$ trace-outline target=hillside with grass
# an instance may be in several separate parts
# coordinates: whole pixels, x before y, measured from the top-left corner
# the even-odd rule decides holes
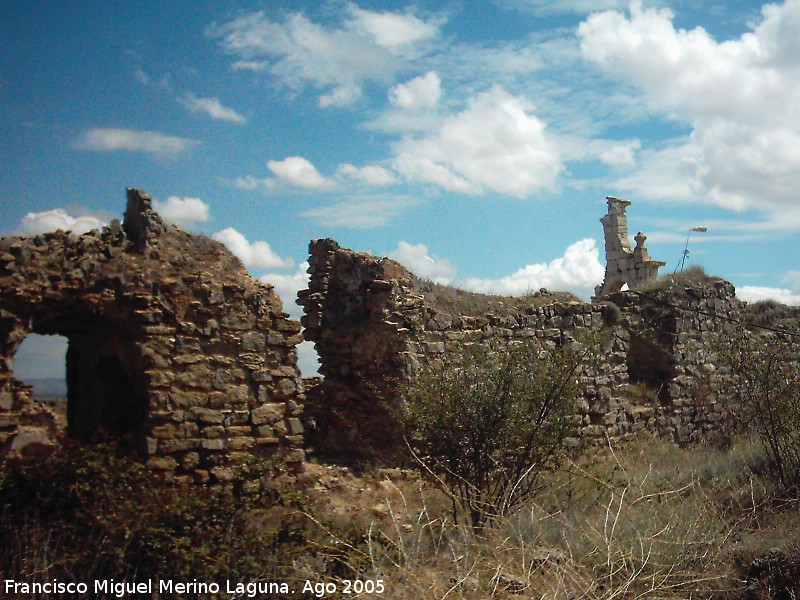
[[[305,581],[342,583],[346,580],[382,580],[386,591],[357,597],[402,599],[419,598],[790,598],[799,592],[800,565],[798,500],[777,487],[770,477],[767,457],[757,443],[742,437],[725,450],[706,447],[679,449],[667,442],[647,438],[621,449],[609,446],[547,475],[547,490],[533,502],[479,530],[452,521],[450,501],[415,472],[397,469],[356,473],[341,467],[311,465],[300,487],[265,486],[246,495],[186,487],[155,488],[139,465],[109,456],[109,447],[90,452],[65,451],[48,464],[7,469],[0,480],[2,507],[0,566],[4,579],[28,581],[63,581],[171,579],[232,582],[283,581],[295,592],[290,595],[258,595],[263,598],[314,598],[299,591]]]
[[[682,447],[643,431],[632,437],[576,443],[572,407],[582,366],[603,343],[586,340],[549,349],[520,345],[517,351],[479,353],[481,345],[411,379],[403,391],[404,404],[396,419],[408,453],[392,469],[365,462],[347,467],[312,458],[295,478],[285,477],[281,463],[252,459],[227,486],[205,487],[156,482],[150,470],[113,445],[64,444],[47,460],[14,460],[0,470],[0,573],[3,579],[30,583],[115,581],[121,585],[151,581],[216,582],[218,591],[161,591],[151,598],[351,598],[484,600],[488,598],[609,599],[706,598],[753,600],[800,597],[800,381],[798,377],[797,310],[772,303],[749,304],[716,351],[714,370],[725,384],[719,390],[734,419],[713,441]],[[542,290],[520,298],[489,297],[418,280],[417,286],[439,310],[479,316],[575,300]],[[675,295],[716,280],[694,270],[668,277],[636,291],[669,303]],[[631,383],[625,393],[655,404],[659,399],[647,385]],[[53,592],[33,598],[106,597],[102,592],[79,596]],[[7,597],[33,597],[12,591]]]

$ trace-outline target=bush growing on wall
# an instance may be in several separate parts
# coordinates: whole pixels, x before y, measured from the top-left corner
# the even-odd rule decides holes
[[[443,366],[424,366],[404,386],[405,407],[401,417],[409,447],[423,470],[453,498],[455,519],[460,508],[472,526],[479,528],[494,517],[507,514],[535,496],[541,489],[541,474],[577,450],[575,404],[578,391],[578,378],[599,346],[598,340],[592,339],[547,350],[534,343],[519,343],[497,352],[479,343],[451,351]]]

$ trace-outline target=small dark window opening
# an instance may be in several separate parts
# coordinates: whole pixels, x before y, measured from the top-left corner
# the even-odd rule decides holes
[[[627,368],[630,381],[634,383],[642,383],[657,393],[660,402],[663,406],[672,402],[669,392],[669,384],[675,376],[675,362],[674,357],[664,350],[660,345],[650,339],[631,333],[627,358]]]

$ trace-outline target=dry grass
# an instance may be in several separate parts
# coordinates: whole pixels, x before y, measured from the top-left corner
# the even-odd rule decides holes
[[[520,296],[499,296],[477,293],[450,286],[435,283],[431,281],[414,277],[413,282],[415,286],[430,304],[437,309],[447,314],[478,318],[492,315],[503,317],[524,313],[526,309],[558,303],[583,302],[580,298],[569,292],[556,292],[543,289],[530,292]]]
[[[692,265],[682,271],[663,275],[653,280],[648,281],[637,287],[635,291],[642,292],[651,292],[676,289],[684,287],[697,287],[710,282],[722,281],[721,279],[707,274],[701,265]]]
[[[356,475],[341,467],[310,465],[303,488],[258,500],[204,507],[191,495],[175,506],[156,504],[144,511],[150,521],[164,515],[146,528],[135,522],[142,549],[156,541],[154,559],[169,557],[169,571],[157,575],[212,580],[227,576],[208,567],[219,564],[197,559],[201,550],[246,580],[267,579],[297,582],[333,582],[382,580],[385,592],[353,594],[346,597],[421,600],[511,598],[574,599],[693,598],[756,599],[797,597],[800,575],[798,501],[781,495],[764,476],[764,451],[746,439],[725,450],[703,447],[683,449],[656,439],[644,439],[621,448],[613,444],[569,469],[551,474],[547,491],[517,512],[478,531],[452,522],[449,500],[412,472],[395,469]],[[108,544],[132,525],[133,516],[114,517],[132,493],[123,490],[109,500],[87,504],[99,518],[86,531],[77,529],[74,510],[61,523],[57,514],[35,516],[28,500],[19,515],[31,517],[6,523],[2,557],[4,576],[28,581],[68,576],[78,580],[107,577],[143,576],[141,551],[134,554],[138,562],[99,563],[90,559],[108,554]],[[230,520],[217,518],[226,506],[242,526],[230,532]],[[185,552],[175,553],[176,530],[187,536]],[[2,516],[8,521],[15,514],[7,496]],[[130,515],[143,514],[135,496]],[[204,527],[184,530],[200,516]],[[73,560],[78,549],[89,558],[88,562]]]
[[[608,600],[615,598],[746,598],[760,583],[746,580],[747,570],[777,543],[791,557],[796,551],[792,539],[800,527],[784,511],[793,507],[776,502],[775,490],[760,476],[764,453],[746,440],[727,450],[707,448],[681,449],[662,441],[648,440],[620,450],[611,446],[592,461],[552,475],[548,492],[522,510],[479,531],[453,524],[445,499],[426,488],[422,482],[383,480],[366,506],[382,506],[364,526],[363,544],[351,546],[348,556],[352,572],[363,578],[382,579],[388,588],[380,597],[390,599],[579,598]],[[779,537],[764,538],[761,531],[777,532],[781,527],[785,533]]]

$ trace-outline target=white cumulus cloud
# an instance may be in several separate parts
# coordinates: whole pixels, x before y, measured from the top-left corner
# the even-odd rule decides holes
[[[741,286],[736,288],[736,296],[741,300],[748,302],[756,302],[766,300],[772,300],[789,305],[800,305],[800,294],[785,288],[779,288],[759,286]]]
[[[599,153],[599,157],[600,161],[607,165],[614,167],[624,167],[636,165],[636,153],[641,147],[641,143],[638,139],[621,143],[613,144]]]
[[[792,270],[785,273],[781,276],[781,281],[789,285],[792,291],[800,294],[800,270]]]
[[[259,241],[249,242],[245,236],[234,228],[230,227],[213,234],[214,239],[224,244],[249,268],[260,268],[264,269],[281,268],[290,268],[294,265],[291,258],[283,258],[274,252],[266,241]]]
[[[477,292],[504,295],[520,295],[543,288],[555,291],[570,291],[585,299],[589,299],[594,292],[594,287],[602,282],[606,268],[599,262],[599,252],[594,239],[588,238],[574,243],[567,248],[563,256],[555,259],[548,263],[529,264],[510,275],[497,279],[488,279],[470,278],[463,282],[463,288]]]
[[[401,263],[419,277],[428,278],[436,283],[445,284],[450,284],[455,276],[456,268],[449,260],[430,254],[428,248],[424,243],[412,244],[401,240],[396,248],[389,253],[389,257]]]
[[[340,26],[318,24],[299,13],[288,13],[282,21],[273,21],[261,11],[250,13],[208,30],[208,35],[217,39],[226,51],[238,57],[234,68],[268,72],[292,90],[299,91],[309,86],[321,91],[320,106],[349,106],[363,96],[363,84],[368,81],[385,83],[404,68],[405,60],[419,54],[418,46],[438,36],[438,23],[432,20],[423,20],[410,13],[374,12],[349,5],[349,15]]]
[[[256,190],[260,188],[263,189],[268,190],[273,188],[275,184],[275,180],[272,178],[258,178],[249,174],[243,176],[237,177],[232,183],[234,187],[246,190]]]
[[[297,292],[308,287],[309,276],[307,272],[309,266],[309,262],[302,262],[294,273],[286,274],[271,272],[259,277],[259,281],[272,285],[282,300],[284,311],[290,314],[291,318],[298,319],[303,315],[302,308],[296,304]]]
[[[78,149],[97,151],[123,151],[142,152],[160,159],[174,158],[179,155],[188,151],[200,143],[196,140],[169,135],[155,131],[147,131],[117,128],[94,128],[85,132],[74,142],[73,146]]]
[[[383,186],[392,185],[398,182],[396,175],[391,171],[383,167],[376,165],[370,165],[360,168],[348,163],[339,166],[337,170],[337,174],[366,185],[373,186]]]
[[[339,227],[351,229],[368,229],[382,226],[392,222],[419,203],[418,199],[407,196],[390,194],[378,194],[374,193],[368,195],[356,194],[330,204],[305,211],[300,215],[314,220],[328,227]]]
[[[71,231],[77,234],[81,234],[93,229],[98,229],[107,224],[98,217],[90,215],[76,217],[70,216],[62,207],[40,212],[31,212],[26,214],[16,232],[20,235],[34,235],[59,230]]]
[[[627,6],[627,0],[498,0],[501,6],[511,9],[523,11],[539,17],[547,17],[570,13],[585,14]]]
[[[702,27],[689,30],[675,28],[669,9],[644,8],[639,0],[631,3],[630,12],[609,11],[590,15],[578,28],[583,56],[613,76],[638,86],[649,108],[692,125],[692,134],[659,151],[649,148],[639,170],[621,180],[619,188],[634,190],[644,197],[663,197],[669,189],[674,200],[710,202],[726,208],[739,210],[754,207],[787,213],[798,210],[796,192],[800,184],[800,62],[800,0],[787,0],[781,4],[764,5],[760,21],[735,40],[717,41]]]
[[[330,187],[333,183],[320,174],[312,163],[303,157],[297,156],[292,156],[280,161],[272,160],[267,163],[268,168],[273,172],[279,180],[293,186],[302,188],[315,189]]]
[[[557,147],[547,136],[544,123],[534,115],[532,105],[523,98],[511,95],[498,85],[472,99],[464,111],[444,119],[438,131],[430,136],[405,138],[395,145],[395,168],[411,180],[431,183],[452,191],[475,194],[481,194],[488,190],[518,197],[523,197],[553,186],[563,166]]]
[[[195,96],[194,94],[189,93],[183,98],[182,102],[191,112],[196,113],[204,114],[215,120],[221,120],[244,125],[247,121],[245,117],[232,108],[223,105],[217,97],[204,98]]]
[[[413,112],[432,109],[436,107],[441,96],[441,81],[436,71],[430,71],[424,75],[413,79],[403,84],[398,84],[389,90],[389,99],[391,103],[405,110]]]
[[[209,220],[210,212],[210,206],[199,198],[187,197],[170,196],[164,201],[153,199],[153,207],[166,221],[174,223],[180,226],[187,227],[199,222],[205,222]]]
[[[389,49],[393,49],[414,44],[421,41],[438,37],[438,25],[434,22],[426,22],[411,14],[405,14],[390,12],[377,12],[361,9],[354,6],[350,9],[352,13],[352,23],[355,27],[368,33],[374,40],[377,45]]]

